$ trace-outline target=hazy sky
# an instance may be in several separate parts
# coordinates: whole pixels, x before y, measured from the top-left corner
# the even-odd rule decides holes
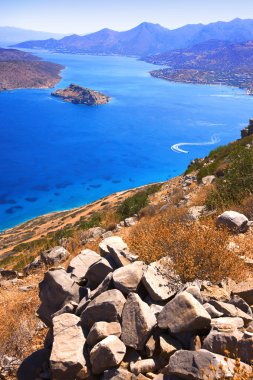
[[[253,0],[0,0],[0,26],[15,26],[29,29],[46,31],[69,34],[72,33],[83,34],[98,30],[104,27],[108,27],[116,30],[126,30],[135,26],[144,21],[159,23],[164,26],[172,29],[190,23],[207,23],[219,20],[223,20],[227,21],[237,17],[244,18],[253,18]]]

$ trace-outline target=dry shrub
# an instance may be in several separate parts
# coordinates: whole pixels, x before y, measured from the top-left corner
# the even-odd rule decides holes
[[[196,192],[192,193],[191,202],[192,205],[195,206],[201,206],[205,205],[208,194],[212,185],[208,186],[199,187]]]
[[[38,300],[37,289],[27,292],[22,292],[17,289],[0,289],[0,306],[1,310],[0,317],[0,339],[1,343],[0,348],[0,356],[7,355],[16,357],[22,359],[28,354],[32,352],[32,347],[33,337],[36,331],[36,328],[38,324],[38,320],[35,314],[39,302]]]
[[[107,230],[112,230],[112,227],[113,225],[115,229],[115,227],[120,221],[120,219],[117,213],[113,210],[108,210],[102,214],[101,227],[105,228]]]
[[[249,220],[253,220],[253,195],[250,195],[242,200],[240,205],[235,206],[234,208],[235,210],[244,214],[248,217]]]
[[[138,254],[142,260],[148,263],[166,256],[170,257],[174,264],[174,268],[184,282],[191,281],[195,279],[209,280],[215,282],[220,281],[225,278],[229,277],[239,281],[245,272],[245,265],[236,253],[231,252],[226,248],[228,247],[229,235],[228,231],[216,229],[212,220],[207,220],[204,222],[193,222],[184,220],[181,209],[170,209],[169,212],[159,214],[153,217],[143,219],[135,226],[131,230],[126,238],[128,244],[131,250]]]

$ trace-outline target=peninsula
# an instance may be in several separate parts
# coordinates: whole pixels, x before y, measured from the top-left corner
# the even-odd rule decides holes
[[[74,84],[70,84],[66,89],[61,89],[57,90],[50,95],[57,97],[58,97],[63,99],[64,101],[69,102],[76,104],[83,104],[91,106],[94,105],[99,105],[108,103],[110,101],[110,97],[109,97],[104,94],[97,91]]]
[[[50,62],[44,61],[32,54],[14,49],[6,49],[0,48],[0,90],[8,90],[22,88],[48,88],[53,87],[61,80],[60,72],[64,67],[61,65]]]

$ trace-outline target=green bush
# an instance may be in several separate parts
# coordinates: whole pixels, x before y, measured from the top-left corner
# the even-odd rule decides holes
[[[91,217],[91,218],[78,222],[77,227],[78,225],[78,229],[86,230],[87,229],[95,227],[100,226],[102,218],[100,213],[94,213]]]

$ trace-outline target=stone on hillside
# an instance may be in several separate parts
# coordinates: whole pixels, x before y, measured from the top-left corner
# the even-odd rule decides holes
[[[176,293],[181,285],[179,278],[174,272],[168,270],[165,274],[164,263],[164,259],[153,263],[147,267],[142,278],[142,282],[150,296],[154,301],[162,301],[166,300],[176,294]],[[169,264],[169,262],[166,262],[166,268]]]
[[[118,236],[112,236],[110,237],[105,239],[99,244],[101,256],[107,257],[108,259],[113,261],[115,267],[118,268],[129,264],[137,260],[139,256],[133,255],[133,254],[129,252],[127,244]]]
[[[89,297],[91,300],[95,298],[104,292],[108,290],[109,290],[110,287],[112,282],[113,274],[112,272],[109,272],[107,276],[104,279],[98,286],[98,287],[90,292],[90,296]]]
[[[201,293],[203,300],[203,302],[208,302],[208,304],[210,300],[225,301],[229,301],[230,297],[230,295],[228,291],[223,287],[217,286],[219,285],[214,285],[206,283],[203,283],[201,287]]]
[[[209,314],[211,317],[212,318],[218,318],[222,316],[224,314],[222,313],[217,310],[216,310],[214,306],[208,303],[205,303],[203,306]]]
[[[41,258],[43,262],[47,265],[55,265],[65,261],[69,256],[70,255],[69,253],[64,247],[60,246],[57,246],[52,249],[47,250],[41,253]]]
[[[213,175],[209,175],[202,178],[202,183],[203,185],[207,185],[211,184],[215,181],[216,177]]]
[[[230,328],[234,330],[243,328],[244,326],[244,322],[242,318],[238,317],[219,317],[221,318],[216,318],[212,319],[211,324],[212,327],[219,330],[226,330],[226,325],[229,330]]]
[[[45,273],[43,281],[39,285],[39,295],[41,302],[41,304],[38,310],[38,316],[49,328],[52,324],[52,315],[58,311],[66,304],[72,301],[78,303],[80,299],[80,287],[71,279],[70,275],[66,273],[64,269],[58,269],[54,270],[51,270]]]
[[[136,224],[137,222],[137,218],[135,217],[129,217],[128,219],[127,217],[124,221],[125,228],[126,227],[130,227]]]
[[[216,224],[218,226],[225,226],[229,228],[230,230],[238,232],[246,232],[249,226],[248,222],[249,222],[248,218],[244,215],[240,213],[233,211],[226,211],[217,217]]]
[[[75,311],[78,305],[76,302],[72,301],[69,303],[65,304],[62,308],[52,315],[52,319],[53,318],[56,316],[58,316],[65,313],[70,313],[75,314]]]
[[[161,334],[159,338],[160,350],[160,361],[161,359],[164,363],[164,365],[168,363],[170,357],[178,350],[182,349],[182,347],[180,343],[167,334]]]
[[[144,302],[141,299],[138,295],[134,293],[130,293],[127,298],[123,311],[122,316],[122,333],[121,338],[125,345],[136,349],[137,350],[141,350],[144,348],[145,344],[149,337],[153,328],[156,324],[156,319],[149,306]]]
[[[90,359],[92,367],[93,374],[102,374],[106,370],[112,367],[119,365],[123,359],[126,352],[126,348],[124,344],[118,337],[112,335],[107,337],[103,340],[96,344],[93,348],[90,353]]]
[[[206,207],[204,206],[194,206],[190,207],[188,211],[189,217],[192,220],[196,220],[200,219],[206,209]]]
[[[105,238],[99,245],[101,256],[105,257],[105,256],[109,254],[109,248],[114,249],[121,251],[127,251],[128,249],[128,248],[127,244],[123,241],[121,237],[117,236],[110,236],[112,237]]]
[[[91,301],[84,311],[82,312],[81,317],[82,325],[86,328],[90,329],[95,322],[103,321],[108,322],[118,322],[121,317],[123,308],[126,300],[122,293],[116,289],[112,289],[114,290],[109,290],[103,293]]]
[[[78,373],[86,367],[86,362],[83,354],[85,339],[80,323],[80,318],[72,314],[63,314],[53,318],[53,330],[54,338],[51,356],[50,357],[50,364],[52,372],[52,376],[54,380],[75,380]]]
[[[2,278],[6,280],[10,280],[15,279],[18,277],[18,272],[13,270],[3,269],[2,269],[0,273],[0,278]]]
[[[91,266],[102,258],[94,251],[87,249],[80,251],[82,252],[72,259],[67,269],[67,273],[71,273],[71,277],[72,277],[78,280],[76,281],[81,281],[85,279],[86,274],[88,270]]]
[[[87,337],[87,344],[93,347],[97,343],[105,338],[110,335],[114,335],[118,337],[120,337],[121,333],[121,327],[120,323],[116,322],[109,322],[111,323],[100,321],[102,322],[96,322],[92,327]]]
[[[253,306],[253,279],[249,279],[233,286],[232,290],[232,294],[238,295],[240,297],[251,306],[252,304]]]
[[[200,288],[196,285],[192,285],[188,286],[185,290],[187,292],[191,294],[202,304],[203,302],[203,298],[201,294]]]
[[[158,326],[163,329],[169,329],[173,333],[189,332],[197,330],[206,329],[210,328],[211,318],[203,306],[188,292],[184,291],[176,296],[173,300],[167,303],[161,312],[158,317]]]
[[[222,312],[225,317],[239,317],[243,319],[246,324],[247,324],[252,321],[252,317],[249,315],[243,312],[242,310],[231,304],[219,301],[218,301],[213,300],[209,302],[220,312]]]
[[[130,372],[125,369],[118,367],[120,368],[111,369],[104,371],[104,373],[101,379],[102,380],[134,380],[132,373]]]
[[[100,258],[100,260],[91,265],[87,271],[85,278],[88,280],[87,285],[89,288],[93,290],[97,288],[103,281],[107,276],[109,273],[113,271],[113,269],[109,263],[105,258]]]
[[[130,365],[130,369],[133,374],[137,375],[141,373],[144,374],[155,371],[157,367],[157,364],[154,359],[148,358],[150,359],[145,359],[137,361],[138,362],[132,363]]]
[[[18,369],[17,374],[17,380],[35,380],[41,375],[48,369],[49,371],[49,364],[50,352],[52,352],[48,349],[42,349],[34,352],[23,361]]]
[[[210,376],[212,379],[213,375],[212,369],[209,367],[211,366],[216,369],[215,378],[217,379],[223,379],[224,375],[221,371],[225,371],[225,379],[226,378],[232,378],[234,373],[235,361],[231,359],[228,359],[223,356],[205,350],[193,351],[179,350],[171,357],[168,366],[161,371],[166,374],[175,375],[183,379],[199,380],[203,379],[203,371],[206,377]],[[251,371],[250,367],[245,364],[245,368]],[[222,370],[220,368],[222,365]]]
[[[244,333],[237,331],[239,330],[229,330],[228,328],[226,333],[226,330],[222,331],[212,330],[209,334],[204,340],[203,345],[203,349],[222,355],[224,355],[226,351],[228,351],[230,357],[234,357],[237,353],[238,349],[238,343],[241,338],[242,338],[243,334]],[[226,325],[223,326],[226,327]],[[242,359],[241,356],[240,359]]]
[[[141,281],[143,275],[143,271],[145,267],[144,263],[141,261],[137,261],[135,262],[127,265],[123,267],[121,267],[115,270],[113,274],[113,278],[114,286],[125,294],[127,294],[130,292],[135,292],[137,289]]]

